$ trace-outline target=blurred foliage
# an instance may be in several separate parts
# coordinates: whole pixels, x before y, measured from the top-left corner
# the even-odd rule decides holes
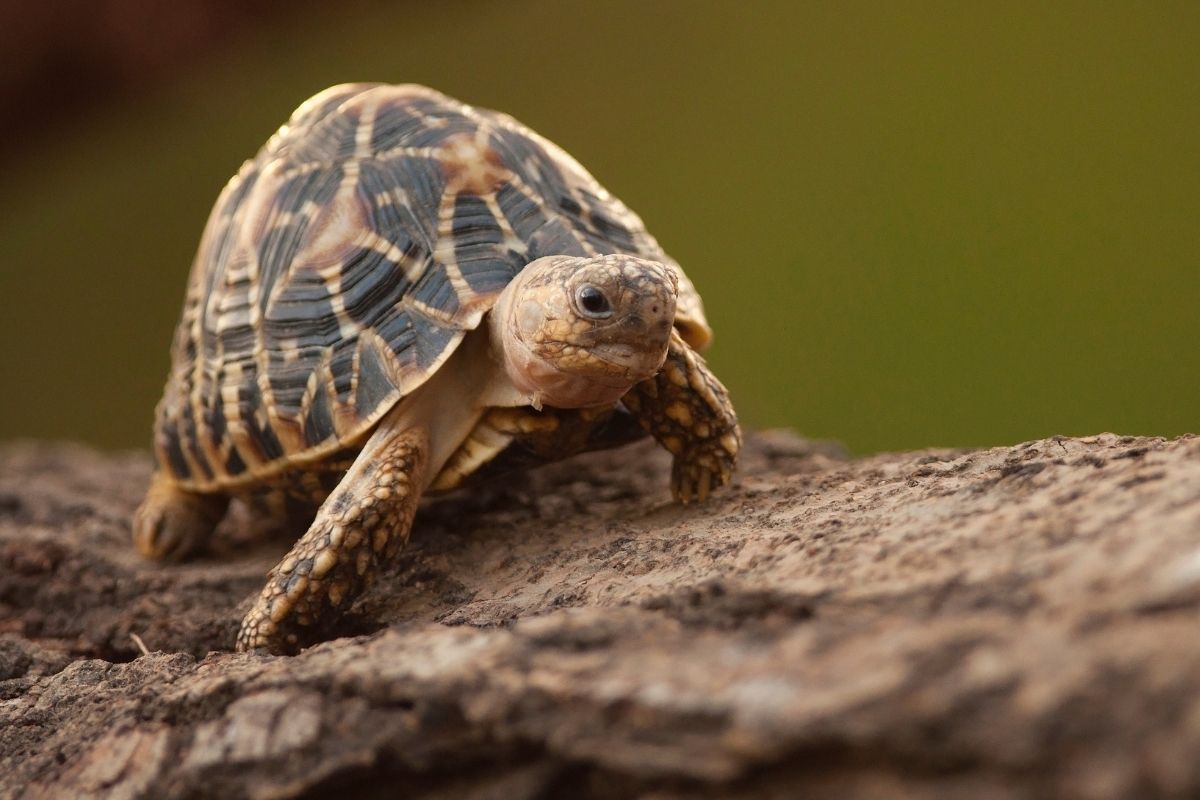
[[[208,211],[223,183],[305,97],[330,84],[353,80],[425,83],[474,104],[507,111],[562,145],[638,212],[701,288],[718,337],[710,358],[751,426],[792,425],[808,435],[841,439],[857,451],[942,445],[981,445],[1103,430],[1171,435],[1199,428],[1200,152],[1200,6],[1191,3],[903,4],[665,2],[559,3],[541,2],[410,4],[365,3],[280,15],[149,91],[73,118],[54,132],[23,143],[0,176],[0,436],[73,437],[107,446],[146,446],[190,259]]]

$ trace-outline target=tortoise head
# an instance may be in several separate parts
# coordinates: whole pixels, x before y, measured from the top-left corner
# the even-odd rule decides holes
[[[675,271],[666,265],[626,255],[587,257],[552,256],[538,259],[527,265],[505,289],[491,315],[493,341],[502,351],[507,374],[519,391],[532,395],[535,407],[542,403],[563,408],[596,406],[614,403],[636,383],[655,375],[664,363],[675,315],[678,281]]]

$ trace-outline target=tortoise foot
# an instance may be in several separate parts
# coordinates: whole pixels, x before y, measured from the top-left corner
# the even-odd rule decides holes
[[[700,356],[675,332],[672,336],[664,366],[655,377],[637,384],[622,400],[643,428],[674,456],[671,483],[672,495],[681,503],[706,500],[711,491],[728,483],[736,466],[742,443],[740,427],[727,391]]]
[[[407,540],[418,503],[428,450],[428,439],[424,431],[393,432],[385,425],[372,437],[335,492],[323,503],[311,527],[271,572],[259,598],[243,620],[235,645],[239,651],[264,651],[276,654],[292,654],[327,637],[333,624],[371,582],[379,570]]]
[[[135,513],[132,528],[133,543],[141,554],[157,560],[181,560],[195,552],[208,542],[214,529],[224,515],[229,503],[228,496],[216,494],[202,494],[185,491],[163,476],[155,474],[145,498]]]
[[[672,467],[671,486],[672,495],[679,502],[686,505],[694,501],[705,502],[711,492],[729,483],[736,465],[741,445],[740,429],[735,428],[718,438],[702,440],[691,444],[684,452],[676,456]]]

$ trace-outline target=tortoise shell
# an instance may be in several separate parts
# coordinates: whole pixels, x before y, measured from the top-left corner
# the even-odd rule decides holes
[[[167,474],[190,489],[210,490],[251,483],[290,467],[315,462],[360,440],[399,399],[419,386],[447,359],[469,329],[475,328],[515,273],[542,256],[626,253],[674,265],[639,219],[563,150],[506,115],[465,105],[428,88],[413,85],[349,84],[330,88],[308,100],[224,188],[209,218],[190,275],[183,313],[173,343],[171,374],[156,413],[155,441],[158,460]],[[689,345],[702,348],[711,337],[697,293],[681,272],[677,325]]]

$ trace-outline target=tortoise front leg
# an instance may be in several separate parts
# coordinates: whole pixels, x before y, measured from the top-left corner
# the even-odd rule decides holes
[[[646,431],[674,456],[671,484],[673,496],[681,503],[706,500],[711,490],[728,483],[735,467],[742,442],[741,432],[727,390],[709,369],[703,359],[673,332],[665,363],[657,375],[636,385],[622,398],[622,402]]]
[[[366,588],[382,565],[407,541],[420,496],[429,455],[428,436],[423,429],[396,430],[384,422],[367,443],[334,492],[323,502],[310,528],[272,572],[255,605],[244,618],[237,640],[238,651],[263,649],[276,653],[291,653],[320,639],[332,621]]]

